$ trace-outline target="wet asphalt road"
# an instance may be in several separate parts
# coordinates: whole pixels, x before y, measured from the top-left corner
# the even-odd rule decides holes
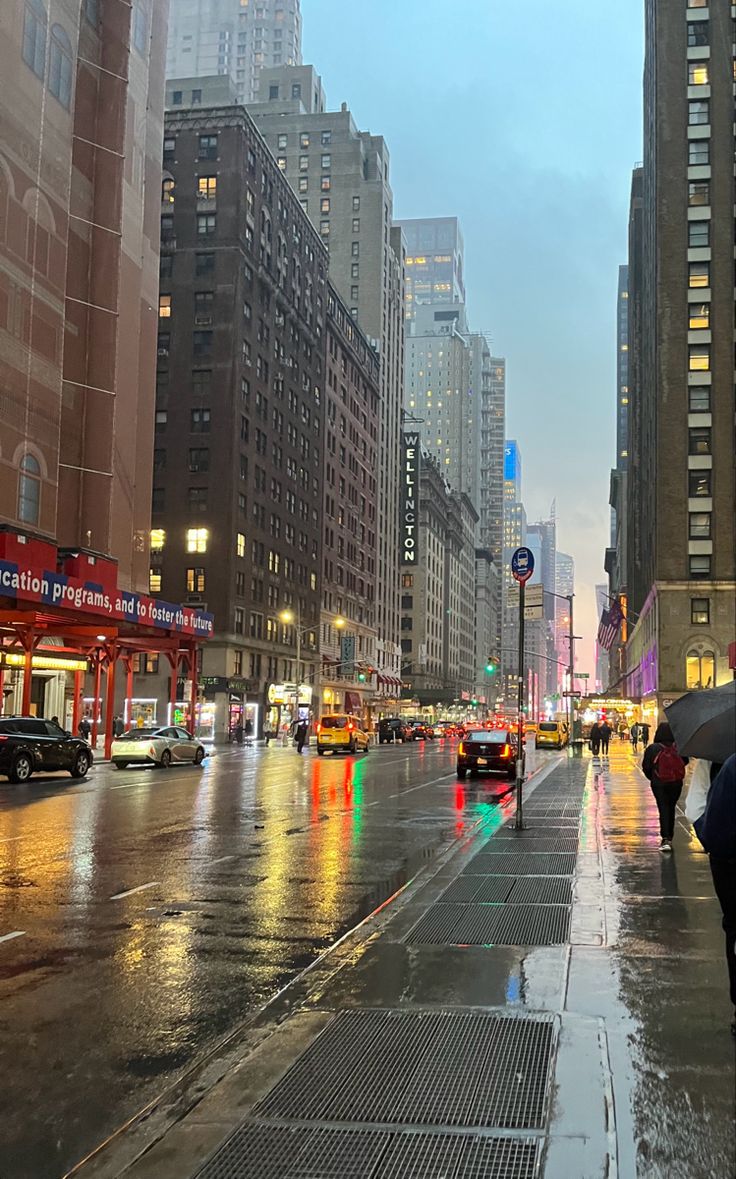
[[[459,785],[454,777],[455,746],[439,742],[375,747],[366,756],[317,758],[314,752],[299,757],[293,749],[224,749],[208,759],[202,769],[180,766],[164,771],[97,766],[83,784],[59,775],[18,787],[0,784],[0,1179],[57,1179],[147,1103],[325,949],[385,899],[489,808],[501,783]]]

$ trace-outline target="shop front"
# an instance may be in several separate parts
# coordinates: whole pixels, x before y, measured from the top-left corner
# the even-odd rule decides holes
[[[283,739],[288,738],[289,732],[297,720],[311,724],[315,719],[312,712],[313,688],[310,684],[283,683],[279,684],[273,683],[267,686],[264,722],[264,734]]]

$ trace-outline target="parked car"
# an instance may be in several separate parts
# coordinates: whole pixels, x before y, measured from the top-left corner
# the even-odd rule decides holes
[[[535,741],[535,748],[555,748],[561,750],[568,742],[568,736],[567,725],[560,721],[545,721],[538,724]]]
[[[463,781],[468,773],[473,777],[481,773],[501,773],[509,779],[516,778],[516,748],[514,736],[510,730],[497,730],[489,731],[482,729],[467,732],[458,746],[457,757],[457,777]]]
[[[401,718],[395,717],[381,718],[378,724],[378,738],[379,744],[399,741],[403,742],[416,739],[413,731]]]
[[[359,718],[351,714],[331,714],[322,716],[317,726],[317,753],[321,756],[327,751],[334,751],[338,750],[348,753],[356,753],[360,748],[364,752],[368,752],[370,737]]]
[[[73,736],[54,722],[28,716],[13,716],[0,718],[0,774],[6,775],[12,783],[24,783],[35,773],[43,772],[68,771],[73,778],[84,778],[92,765],[93,757],[91,746],[82,738]]]
[[[111,759],[116,768],[121,769],[130,764],[148,764],[166,768],[174,762],[190,762],[201,766],[206,754],[204,746],[184,728],[172,726],[157,728],[145,727],[132,729],[121,736],[113,740],[111,750]]]

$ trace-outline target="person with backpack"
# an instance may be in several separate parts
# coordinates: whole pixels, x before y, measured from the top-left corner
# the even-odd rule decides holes
[[[731,1025],[731,1032],[736,1037],[736,753],[724,763],[713,781],[707,796],[707,802],[698,834],[709,856],[710,865],[714,888],[722,910],[722,924],[725,935],[725,950],[729,981],[731,1002],[734,1007],[734,1019]]]
[[[670,724],[661,723],[655,733],[654,742],[646,748],[642,764],[643,773],[650,782],[659,812],[661,842],[660,846],[661,852],[672,852],[676,807],[682,791],[687,759],[681,757],[677,750]]]

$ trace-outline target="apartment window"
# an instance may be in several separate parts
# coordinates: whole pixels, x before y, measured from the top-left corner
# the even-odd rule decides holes
[[[701,412],[706,413],[710,412],[711,407],[710,394],[710,386],[702,386],[694,385],[689,387],[689,412],[693,413],[697,413]]]
[[[173,205],[175,198],[175,182],[172,178],[168,177],[163,179],[162,184],[162,191],[161,198],[162,204]]]
[[[167,424],[167,411],[160,410],[155,412],[155,429],[158,431],[165,429]]]
[[[689,265],[689,288],[707,288],[710,284],[710,266],[708,262],[691,262]]]
[[[710,578],[711,572],[711,555],[700,554],[689,556],[689,574],[692,579],[706,579]]]
[[[710,303],[689,303],[688,323],[690,330],[708,329],[710,325]]]
[[[201,407],[191,409],[190,420],[190,426],[191,432],[210,432],[211,413],[209,408]]]
[[[308,178],[305,176],[300,176],[298,183],[298,191],[301,193],[306,193],[308,190]]]
[[[207,550],[209,535],[209,530],[205,528],[188,528],[186,534],[186,551],[192,553],[205,553]]]
[[[310,144],[310,137],[308,133],[302,132],[300,135],[300,147],[303,149],[309,148]]]
[[[212,323],[212,319],[214,295],[212,291],[195,291],[194,298],[195,322],[196,324]]]
[[[243,558],[245,557],[246,541],[245,535],[238,531],[236,538],[236,553],[238,557]]]
[[[166,534],[165,529],[157,528],[150,531],[150,545],[151,551],[159,552],[164,549]]]
[[[320,234],[324,237],[329,236],[330,230],[330,224],[329,220],[320,220]]]
[[[360,243],[357,241],[353,241],[351,247],[351,253],[353,257],[359,257],[360,249]]]
[[[202,100],[202,89],[193,89],[191,96],[192,105],[200,105]]]
[[[188,490],[188,507],[191,514],[195,514],[205,512],[207,508],[208,493],[206,488],[190,488]]]
[[[65,30],[58,24],[54,24],[51,29],[48,75],[48,90],[60,103],[65,109],[69,109],[71,101],[73,69],[73,52],[71,43]]]
[[[331,190],[331,177],[328,175],[323,175],[321,178],[321,191],[325,192]]]
[[[352,201],[352,208],[354,212],[360,212],[360,204],[361,200],[360,196],[353,196]]]
[[[299,171],[304,172],[308,171],[309,161],[309,157],[306,155],[299,155]]]
[[[710,243],[710,220],[699,220],[688,222],[688,245],[692,248],[707,248]]]
[[[321,131],[321,145],[326,146],[330,145],[331,141],[331,130],[327,129]]]
[[[279,84],[269,84],[269,101],[278,100],[279,98]]]
[[[688,433],[689,448],[688,453],[692,455],[709,455],[712,453],[711,446],[711,427],[690,427]]]
[[[291,96],[293,100],[297,100],[301,99],[301,84],[297,83],[293,83],[291,89]]]
[[[201,594],[205,592],[206,576],[204,567],[188,567],[186,570],[186,591],[190,594]]]
[[[234,625],[235,633],[240,634],[244,634],[245,630],[245,613],[244,609],[236,606],[234,614]]]
[[[687,43],[689,47],[707,46],[709,42],[709,23],[706,21],[694,21],[687,24]],[[689,0],[689,7],[707,7],[707,0],[702,0],[702,2],[696,2],[696,0]]]
[[[160,568],[151,567],[149,570],[149,594],[155,594],[161,592],[162,582],[162,576]]]
[[[172,296],[168,294],[159,296],[159,318],[168,318],[171,316]]]
[[[215,271],[215,253],[197,253],[195,256],[195,277],[213,276]]]
[[[327,215],[330,211],[330,198],[322,198],[320,202],[320,212]]]
[[[243,653],[241,650],[234,652],[233,663],[233,672],[235,676],[241,676],[243,672]]]
[[[37,525],[39,521],[41,485],[41,468],[37,459],[32,454],[26,454],[21,461],[19,471],[17,513],[19,520],[26,523]]]
[[[706,125],[710,122],[709,115],[709,100],[705,99],[701,100],[690,100],[688,103],[688,122],[690,126],[699,125]]]
[[[689,498],[711,498],[712,476],[712,470],[694,470],[688,472],[688,490]]]
[[[359,297],[359,286],[351,286],[351,300],[357,301]]]
[[[401,584],[402,588],[409,589],[413,588],[414,584],[414,574],[403,574],[401,578]]]
[[[355,279],[359,279],[359,263],[351,263],[351,277]]]
[[[706,598],[693,598],[691,601],[691,624],[696,625],[710,625],[710,599]]]
[[[193,356],[198,357],[208,356],[212,353],[213,332],[210,330],[193,331]]]
[[[199,136],[199,159],[217,159],[218,138],[216,134],[205,134]]]
[[[692,649],[686,655],[686,686],[688,690],[703,690],[714,687],[715,671],[715,655],[713,651],[700,652]]]
[[[197,182],[197,195],[198,199],[215,199],[217,191],[217,176],[200,176]]]
[[[277,156],[277,165],[279,169],[284,173],[287,169],[287,158],[284,156]]]
[[[216,227],[216,214],[208,213],[210,214],[197,214],[197,233],[199,237],[215,235]]]
[[[27,0],[25,5],[22,55],[24,61],[39,78],[43,79],[45,72],[47,19],[46,10],[42,0]]]
[[[167,455],[166,450],[156,448],[153,453],[153,468],[154,472],[160,472],[166,470],[166,459]]]
[[[152,495],[151,508],[153,513],[162,512],[165,507],[165,488],[155,487],[152,490]]]
[[[699,181],[691,181],[688,185],[688,204],[690,207],[710,205],[710,184],[708,180],[701,180]]]
[[[280,150],[285,150],[287,146],[288,140],[288,135],[284,133],[280,133],[277,137],[277,148]]]
[[[189,459],[188,468],[190,472],[205,473],[209,471],[209,448],[189,448]]]
[[[192,374],[192,393],[198,398],[206,397],[210,394],[211,386],[212,370],[194,370]]]
[[[172,93],[172,105],[182,105],[183,101],[183,90],[174,90]]]
[[[693,372],[710,370],[710,351],[709,347],[702,345],[690,345],[689,350],[689,371]]]
[[[159,271],[159,277],[163,280],[171,279],[173,275],[173,254],[160,254]]]
[[[691,512],[689,515],[689,535],[690,539],[710,539],[712,534],[711,525],[711,512]]]
[[[352,221],[352,233],[360,233],[360,219],[355,217]]]
[[[321,159],[321,167],[323,170],[327,170],[331,168],[331,154],[322,154]]]
[[[688,142],[688,161],[689,165],[696,166],[709,165],[710,161],[710,141],[707,139],[695,139]]]
[[[176,143],[175,137],[165,137],[163,143],[163,158],[164,162],[168,162],[174,159]]]
[[[707,61],[690,61],[688,64],[688,85],[692,86],[705,85],[709,84],[709,69]]]

